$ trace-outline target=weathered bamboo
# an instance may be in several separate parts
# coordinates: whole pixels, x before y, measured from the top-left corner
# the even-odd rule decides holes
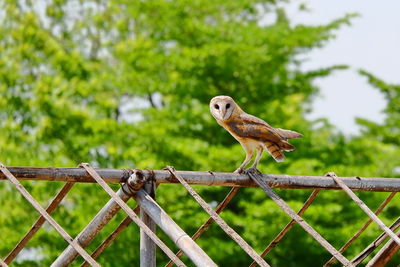
[[[179,266],[186,266],[154,233],[146,226],[134,212],[112,189],[99,175],[88,163],[81,163],[80,166],[84,168],[109,195],[112,199],[116,201],[117,203],[126,213],[139,227],[145,231],[145,232],[165,253],[171,259]],[[143,176],[143,172],[136,172],[136,181],[132,182],[130,177],[127,183],[123,185],[122,189],[124,189],[124,191],[133,189],[136,190],[140,188],[146,181]],[[140,189],[139,192],[143,192],[144,194],[148,194],[142,189]],[[207,260],[208,256],[203,252],[207,257],[201,260]],[[150,213],[145,209],[146,213]],[[133,186],[127,186],[131,184]],[[135,191],[131,192],[135,194]]]
[[[389,236],[385,233],[387,232],[384,232],[378,237],[368,246],[359,254],[350,261],[355,265],[357,265],[359,264],[367,257],[378,247],[380,246],[380,244],[384,242],[388,237]],[[390,226],[389,227],[392,231],[396,231],[400,226],[400,217]]]
[[[30,194],[14,176],[9,171],[4,165],[0,163],[0,170],[10,181],[25,198],[49,223],[73,248],[78,253],[87,261],[93,266],[100,267],[100,266],[82,247],[79,243],[70,236],[46,211]]]
[[[352,236],[339,250],[340,253],[343,253],[367,228],[373,220],[370,217],[365,223],[357,232],[357,233]],[[380,213],[392,199],[396,193],[397,192],[393,192],[389,194],[389,195],[381,204],[374,213],[375,213],[375,215],[381,214]],[[335,262],[335,258],[331,257],[329,261],[324,264],[324,267],[329,267]]]
[[[131,218],[127,215],[125,218],[109,236],[99,245],[91,255],[95,260],[113,241],[133,222]],[[136,206],[133,210],[135,214],[139,215],[140,207]],[[80,266],[83,267],[87,267],[88,263],[86,261]]]
[[[279,207],[293,219],[309,234],[327,250],[345,266],[354,266],[350,262],[316,231],[301,217],[290,208],[288,204],[273,191],[262,178],[262,176],[254,171],[252,172],[248,172],[248,174],[264,191]]]
[[[179,181],[189,193],[200,205],[214,220],[221,228],[225,232],[254,260],[262,267],[266,267],[270,266],[265,260],[260,257],[248,243],[229,226],[202,198],[195,191],[180,175],[176,173],[172,167],[168,166],[167,168],[175,178],[177,178]]]
[[[119,235],[119,234],[133,222],[128,215],[118,226],[105,240],[101,243],[91,255],[95,260]],[[135,214],[139,214],[139,206],[137,206],[134,210]],[[89,266],[89,265],[85,260],[81,266],[81,267],[85,267]]]
[[[295,225],[296,222],[293,218],[284,228],[270,243],[264,250],[260,255],[260,256],[264,258],[283,238],[290,229]],[[304,204],[297,214],[301,217],[314,200],[320,191],[321,190],[314,190]],[[256,262],[254,260],[250,265],[249,267],[253,267],[256,266]]]
[[[34,235],[40,228],[44,223],[47,220],[41,215],[31,228],[15,247],[8,255],[5,259],[5,263],[9,264],[19,253]],[[66,195],[70,190],[74,184],[73,182],[67,182],[57,194],[51,202],[47,208],[46,211],[50,214],[55,210]]]
[[[77,240],[82,247],[87,247],[94,238],[101,230],[115,215],[120,209],[120,206],[111,198],[105,205],[89,223],[78,235],[74,240]],[[58,257],[53,263],[52,266],[56,267],[61,266],[66,266],[70,264],[78,255],[76,251],[69,245]],[[130,196],[121,189],[117,190],[117,195],[125,202],[129,200]]]
[[[43,167],[8,167],[18,180],[54,180],[59,181],[90,182],[94,184],[95,180],[81,168],[65,168]],[[334,182],[331,178],[322,176],[309,176],[287,175],[264,174],[263,178],[271,188],[312,189],[330,189],[341,190],[341,187]],[[242,187],[257,187],[256,183],[245,174],[223,173],[218,173],[187,171],[177,171],[189,184],[212,185],[219,186]],[[400,179],[396,178],[378,178],[346,177],[339,178],[352,190],[388,192],[400,192]],[[126,181],[132,171],[125,169],[95,169],[104,180],[108,183],[118,183]],[[147,178],[153,176],[157,184],[166,183],[179,183],[177,179],[173,178],[168,171],[162,170],[156,170],[152,171],[143,171],[143,175]],[[4,175],[0,173],[0,180],[5,179]]]
[[[139,190],[134,197],[141,207],[151,218],[171,239],[192,261],[196,266],[217,266],[207,254],[185,233],[170,217],[144,190]]]
[[[366,266],[367,267],[384,267],[387,262],[392,259],[392,258],[400,249],[400,245],[399,245],[393,240],[389,240],[382,248],[369,262]],[[396,234],[400,237],[400,231]]]
[[[400,245],[400,238],[383,223],[368,207],[365,203],[354,194],[343,181],[342,181],[333,173],[332,172],[331,176],[335,181],[335,182],[339,184],[342,188],[349,196],[366,214],[384,231],[399,245]]]
[[[3,267],[8,267],[8,266],[0,257],[0,266]]]
[[[235,196],[239,189],[238,187],[233,187],[226,196],[221,203],[220,202],[214,211],[218,214],[224,210],[234,196]],[[192,237],[191,237],[194,241],[202,235],[209,227],[214,220],[212,217],[209,217],[207,221],[201,225]],[[176,254],[177,257],[181,257],[183,255],[183,251],[179,250]],[[169,267],[173,266],[173,262],[169,261],[165,266],[165,267]]]
[[[156,267],[156,244],[146,234],[141,228],[140,231],[140,267]],[[144,223],[146,225],[155,233],[156,231],[156,225],[149,215],[145,211],[141,206],[140,211],[140,218]],[[155,200],[155,184],[153,181],[149,181],[141,188],[145,191]]]

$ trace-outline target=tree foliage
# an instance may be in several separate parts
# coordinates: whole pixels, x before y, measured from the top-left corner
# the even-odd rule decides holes
[[[296,130],[304,134],[304,139],[293,141],[298,149],[290,154],[285,163],[277,164],[265,156],[260,165],[262,171],[273,173],[320,175],[335,170],[339,175],[388,176],[400,175],[394,170],[400,165],[398,147],[399,87],[387,84],[366,72],[362,73],[388,97],[387,120],[379,125],[359,119],[365,129],[360,136],[350,138],[338,132],[324,119],[310,121],[304,118],[318,89],[312,82],[346,66],[342,64],[303,72],[301,56],[333,39],[335,30],[350,22],[352,15],[346,15],[325,25],[293,25],[278,1],[164,0],[138,1],[4,1],[0,2],[0,128],[0,159],[5,165],[24,166],[73,166],[85,161],[100,167],[154,169],[172,165],[177,169],[198,170],[233,171],[244,157],[241,146],[217,124],[208,112],[208,102],[214,95],[230,95],[248,112],[264,119],[274,126]],[[243,188],[223,216],[255,249],[262,250],[287,222],[288,218],[259,189]],[[365,220],[365,215],[341,192],[323,192],[305,214],[305,218],[324,236],[337,247],[341,246]],[[107,201],[109,197],[96,185],[76,185],[53,216],[73,237],[81,230]],[[0,186],[0,255],[5,255],[34,221],[37,215],[8,183],[2,182]],[[266,258],[274,266],[322,265],[329,257],[328,253],[302,230],[296,226],[280,245]],[[178,185],[161,185],[157,192],[157,201],[188,234],[192,233],[208,217]],[[216,262],[223,266],[242,266],[250,262],[248,256],[215,225],[198,242]],[[49,265],[67,245],[51,227],[44,227],[30,243],[16,265]],[[98,259],[103,266],[123,266],[139,262],[138,228],[132,225]],[[62,184],[52,182],[26,182],[25,185],[44,206]],[[276,190],[297,210],[310,193],[303,190]],[[208,202],[220,201],[227,192],[226,188],[195,187]],[[371,228],[345,255],[351,257],[366,246],[379,232],[376,226]],[[92,251],[124,216],[119,214],[88,247]],[[360,194],[370,207],[377,207],[387,194]],[[390,223],[399,212],[399,205],[392,205],[381,218]],[[167,258],[160,251],[157,256],[160,266]],[[173,248],[172,243],[160,232],[161,237]],[[259,22],[266,17],[271,23],[265,25]]]

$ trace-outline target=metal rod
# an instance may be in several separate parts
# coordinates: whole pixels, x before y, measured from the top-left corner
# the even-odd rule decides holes
[[[96,181],[118,204],[127,214],[140,228],[144,230],[147,235],[175,262],[178,266],[185,266],[185,264],[178,258],[175,255],[152,231],[147,227],[133,211],[107,184],[91,166],[87,163],[82,163],[81,165]],[[206,261],[210,258],[203,252],[206,257],[204,257],[201,259]],[[141,192],[148,194],[144,190],[140,189],[138,193]],[[149,214],[148,210],[146,208],[145,211]],[[139,204],[143,207],[142,203],[139,202]],[[202,249],[197,246],[200,250]],[[153,221],[155,219],[152,217]]]
[[[389,240],[382,248],[369,262],[366,266],[367,267],[383,267],[400,249],[400,245],[396,244],[397,243],[393,240]],[[400,231],[396,234],[400,237]]]
[[[234,196],[235,196],[239,189],[238,187],[233,187],[229,192],[222,202],[217,206],[215,211],[217,214],[221,213],[224,209],[229,203]],[[208,217],[210,218],[201,226],[198,229],[192,237],[191,237],[194,241],[202,235],[209,227],[214,220],[212,217]],[[181,257],[183,255],[183,251],[179,250],[176,254],[177,257]],[[165,266],[165,267],[169,267],[173,266],[173,262],[169,261]]]
[[[65,168],[43,167],[9,167],[10,172],[14,174],[17,179],[24,180],[54,180],[59,181],[90,182],[94,184],[95,180],[81,168]],[[308,176],[286,175],[264,174],[263,178],[271,188],[310,189],[329,189],[342,190],[331,178],[322,176]],[[245,174],[223,173],[217,172],[213,173],[207,172],[181,171],[176,171],[190,184],[211,185],[237,187],[257,187],[257,184]],[[341,179],[347,186],[353,190],[388,192],[400,192],[400,179],[394,178],[373,178],[351,177],[342,177]],[[108,183],[118,183],[125,182],[130,174],[130,170],[124,169],[96,169],[100,176]],[[157,184],[164,183],[179,183],[177,179],[173,178],[169,172],[164,170],[156,170],[143,173],[146,178],[153,176]],[[0,173],[0,180],[5,179],[4,175]]]
[[[79,254],[93,266],[99,267],[100,265],[81,247],[79,243],[70,236],[46,211],[30,194],[23,186],[8,170],[1,162],[0,164],[0,169],[4,174],[17,189],[30,203],[53,227]]]
[[[271,266],[267,262],[258,255],[245,240],[232,229],[213,209],[206,203],[180,175],[176,173],[172,167],[168,166],[167,168],[175,178],[179,180],[179,181],[185,188],[189,193],[214,220],[241,248],[253,259],[261,266]]]
[[[275,203],[293,219],[308,233],[327,250],[345,266],[354,266],[350,262],[316,231],[301,217],[294,212],[285,201],[278,196],[268,185],[262,177],[261,175],[255,172],[249,171],[248,174],[264,191]]]
[[[384,232],[378,237],[368,246],[359,254],[350,261],[355,265],[357,265],[359,264],[367,257],[382,243],[388,238],[388,235]],[[392,231],[396,231],[400,226],[400,217],[389,227]]]
[[[146,233],[140,228],[140,267],[156,267],[156,245]],[[143,208],[140,208],[140,218],[144,223],[146,225],[150,228],[152,232],[156,233],[156,225],[149,215],[145,211]],[[154,181],[149,181],[141,188],[148,193],[155,201],[155,185]]]
[[[293,218],[284,228],[270,243],[264,250],[260,255],[260,256],[264,258],[283,238],[286,234],[294,225],[296,221]],[[314,200],[320,191],[321,190],[314,190],[306,201],[303,206],[298,212],[297,214],[301,217]],[[250,267],[252,267],[256,266],[256,262],[250,263]]]
[[[335,182],[339,184],[342,188],[350,197],[375,223],[393,239],[396,243],[400,245],[400,238],[383,223],[368,207],[365,203],[354,194],[334,173],[331,173],[331,177],[333,178]]]
[[[365,230],[370,224],[373,221],[371,220],[373,219],[369,218],[357,233],[352,236],[339,250],[339,252],[343,253]],[[396,193],[397,192],[393,192],[389,194],[389,195],[381,204],[374,213],[375,213],[375,215],[381,214],[380,213],[386,206],[389,203]],[[332,265],[335,261],[336,260],[333,256],[329,261],[324,264],[324,267],[328,267]]]
[[[31,228],[4,260],[7,264],[11,263],[19,253],[34,235],[40,228],[44,223],[47,220],[41,215],[33,225]],[[55,210],[66,195],[70,190],[74,184],[73,182],[68,182],[64,184],[64,185],[54,198],[49,205],[46,210],[47,213],[50,214]]]

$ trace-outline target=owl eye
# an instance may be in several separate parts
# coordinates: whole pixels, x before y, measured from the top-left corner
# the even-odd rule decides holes
[[[219,109],[219,105],[216,104],[214,105],[215,109]]]
[[[230,104],[228,104],[230,103],[226,104],[226,109],[229,109],[230,108]]]

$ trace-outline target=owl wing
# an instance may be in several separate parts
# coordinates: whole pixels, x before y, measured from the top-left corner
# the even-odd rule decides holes
[[[228,122],[227,124],[231,131],[236,135],[240,137],[245,138],[255,139],[262,142],[267,142],[280,143],[283,138],[278,134],[277,130],[261,119],[246,113],[243,113],[238,117]]]

